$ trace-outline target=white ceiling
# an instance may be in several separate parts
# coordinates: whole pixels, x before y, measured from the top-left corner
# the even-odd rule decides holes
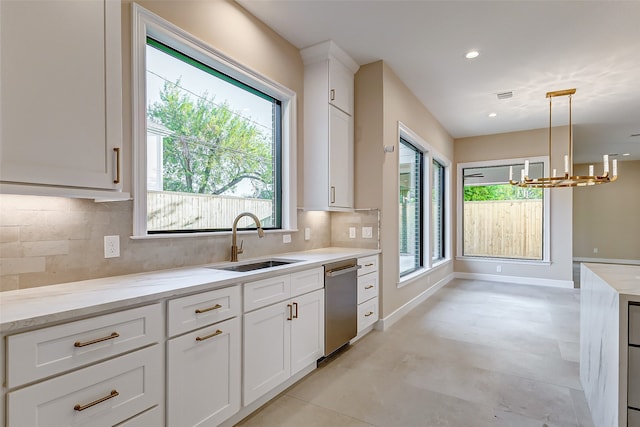
[[[331,38],[361,65],[383,59],[433,114],[454,138],[548,127],[549,113],[546,92],[574,88],[573,112],[575,151],[573,160],[577,163],[596,161],[605,153],[632,153],[620,160],[640,160],[640,136],[629,137],[640,132],[640,1],[481,1],[323,0],[236,0],[240,5],[298,48],[303,48]],[[568,124],[567,97],[554,99],[553,126]],[[499,101],[495,94],[513,90],[513,98]],[[477,49],[481,55],[473,60],[464,59],[465,52]],[[487,117],[490,112],[498,113],[496,118]]]

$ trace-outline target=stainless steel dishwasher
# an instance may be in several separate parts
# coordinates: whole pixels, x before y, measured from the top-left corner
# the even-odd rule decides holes
[[[325,265],[325,358],[349,342],[357,333],[357,271],[358,267],[356,258]]]

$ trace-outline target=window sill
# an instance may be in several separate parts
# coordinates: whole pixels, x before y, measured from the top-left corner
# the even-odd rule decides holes
[[[425,277],[436,270],[445,266],[451,263],[451,259],[443,259],[434,264],[431,268],[424,267],[407,275],[402,277],[398,282],[396,287],[401,288],[408,285],[413,283]]]
[[[232,235],[232,231],[220,231],[218,232],[205,232],[183,233],[150,234],[137,236],[130,236],[130,239],[135,240],[145,240],[175,238],[198,238],[207,237],[230,236]],[[298,232],[298,229],[280,229],[276,230],[264,230],[264,234],[277,234]],[[237,236],[253,235],[257,235],[255,228],[250,230],[242,230],[237,231]]]
[[[495,263],[507,264],[532,265],[551,265],[551,262],[547,260],[531,260],[503,258],[491,258],[475,257],[461,256],[457,256],[456,259],[458,261],[470,261],[474,262]]]

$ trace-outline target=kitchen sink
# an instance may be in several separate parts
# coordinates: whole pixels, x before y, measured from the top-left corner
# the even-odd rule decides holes
[[[213,269],[230,271],[241,272],[245,272],[250,271],[270,268],[289,264],[299,262],[298,260],[275,260],[264,260],[251,263],[241,264],[237,264],[220,266],[216,266],[206,267]]]

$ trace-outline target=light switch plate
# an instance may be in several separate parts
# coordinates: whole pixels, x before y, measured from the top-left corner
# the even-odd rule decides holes
[[[308,227],[307,226],[304,230],[304,237],[306,241],[310,240],[311,238],[311,229]]]
[[[371,238],[373,237],[372,232],[372,227],[362,227],[362,237],[365,238]]]
[[[110,258],[119,257],[120,255],[119,239],[120,237],[118,234],[113,236],[104,236],[104,258]]]
[[[349,227],[349,238],[355,239],[356,237],[356,228],[354,227]]]

